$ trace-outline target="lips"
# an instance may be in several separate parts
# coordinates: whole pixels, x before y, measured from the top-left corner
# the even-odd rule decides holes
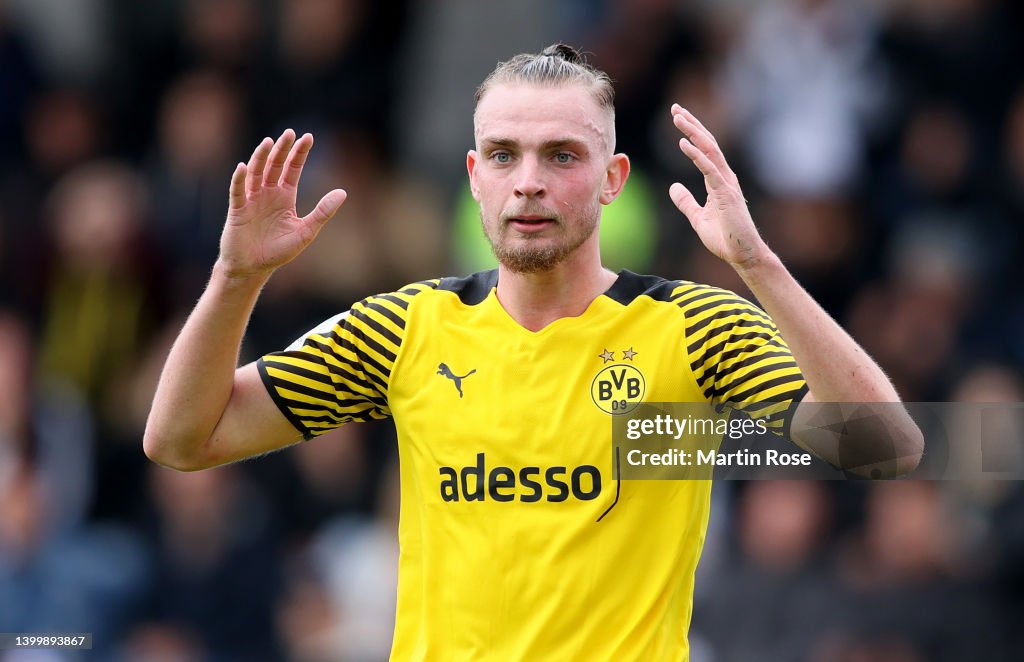
[[[550,219],[521,219],[515,218],[509,220],[509,225],[514,229],[523,233],[532,233],[541,231],[555,222]]]
[[[523,216],[515,217],[508,220],[509,225],[518,231],[527,233],[539,231],[555,223],[553,218],[536,215],[525,215]]]

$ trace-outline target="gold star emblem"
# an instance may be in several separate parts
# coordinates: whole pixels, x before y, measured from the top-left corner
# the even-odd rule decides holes
[[[614,353],[606,349],[600,355],[599,353],[599,357],[602,358],[604,363],[614,360]]]
[[[623,350],[623,359],[632,361],[635,356],[638,355],[638,352],[634,351],[632,347],[627,350]]]

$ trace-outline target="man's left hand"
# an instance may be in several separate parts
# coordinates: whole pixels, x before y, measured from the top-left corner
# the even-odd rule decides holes
[[[680,150],[691,159],[704,176],[707,192],[707,202],[701,206],[690,191],[680,183],[673,183],[669,191],[671,199],[679,210],[685,215],[705,246],[715,255],[740,270],[754,266],[769,254],[769,250],[757,231],[748,209],[737,178],[729,166],[715,138],[694,115],[677,104],[673,104],[671,110],[674,124],[684,136],[679,142]]]

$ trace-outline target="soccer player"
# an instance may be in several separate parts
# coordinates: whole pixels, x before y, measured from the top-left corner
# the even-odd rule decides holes
[[[471,188],[500,267],[463,278],[427,280],[367,298],[309,332],[292,346],[236,370],[240,342],[260,290],[276,268],[296,257],[346,200],[344,190],[330,190],[304,218],[295,211],[296,187],[314,138],[287,130],[276,142],[266,138],[231,177],[227,221],[210,282],[169,353],[143,440],[149,458],[182,471],[202,469],[272,451],[348,422],[393,417],[398,431],[401,473],[400,562],[397,619],[392,653],[395,660],[686,659],[694,574],[708,522],[710,481],[617,481],[611,456],[611,417],[639,401],[705,402],[741,406],[765,402],[899,402],[884,373],[796,282],[757,234],[737,181],[714,138],[690,112],[673,104],[670,118],[681,133],[679,147],[704,175],[708,200],[702,207],[681,183],[668,192],[708,249],[737,270],[765,310],[712,286],[606,270],[600,262],[598,230],[602,208],[620,194],[631,170],[627,155],[615,152],[613,93],[609,79],[565,45],[501,62],[476,92],[475,147],[466,154]],[[896,421],[890,443],[862,449],[861,459],[890,475],[913,469],[921,455],[921,437],[912,422]],[[812,450],[838,465],[836,447],[812,446]],[[771,427],[785,426],[787,418],[772,414]]]

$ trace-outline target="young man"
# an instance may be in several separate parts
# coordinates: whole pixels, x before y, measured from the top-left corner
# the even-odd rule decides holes
[[[395,417],[401,465],[400,581],[394,659],[686,659],[694,573],[708,521],[709,481],[618,481],[611,460],[610,425],[616,402],[673,401],[744,405],[761,402],[899,402],[885,375],[797,284],[757,234],[736,179],[712,136],[691,113],[674,104],[670,117],[681,133],[680,148],[704,174],[709,199],[702,207],[680,183],[669,194],[709,249],[736,269],[769,314],[726,291],[704,285],[608,271],[601,266],[597,231],[602,207],[618,197],[629,176],[629,158],[616,152],[611,82],[570,48],[559,45],[500,64],[477,91],[474,149],[467,154],[468,173],[486,233],[501,264],[496,271],[411,284],[403,290],[369,297],[306,335],[292,347],[235,370],[243,331],[260,289],[276,268],[296,257],[340,207],[347,193],[331,190],[305,218],[295,213],[295,189],[313,137],[287,131],[275,142],[266,138],[232,176],[227,223],[211,281],[169,355],[146,429],[145,451],[156,462],[186,471],[205,468],[275,450],[349,421]],[[902,418],[881,453],[862,448],[861,461],[889,475],[912,469],[921,453],[920,434]],[[838,465],[838,446],[808,442],[815,452]],[[600,388],[602,370],[617,377]],[[619,388],[622,401],[602,396]]]

